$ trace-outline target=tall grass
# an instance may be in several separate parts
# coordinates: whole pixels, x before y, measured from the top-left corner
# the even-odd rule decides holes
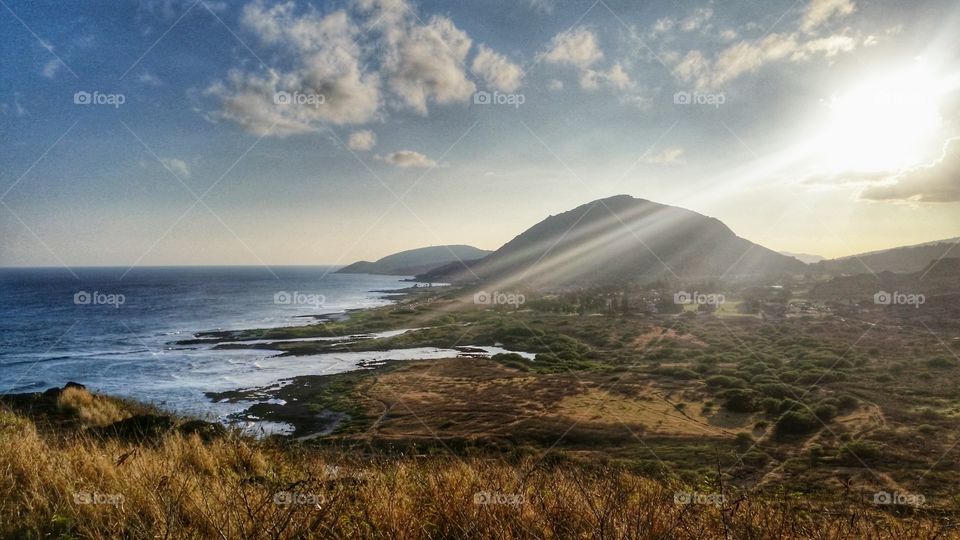
[[[289,538],[927,538],[946,534],[936,521],[896,519],[866,506],[819,506],[790,500],[730,495],[724,505],[675,503],[675,493],[690,489],[612,468],[588,468],[527,460],[517,463],[476,458],[440,457],[372,457],[254,440],[233,433],[210,441],[173,432],[152,441],[133,442],[95,436],[88,428],[66,433],[39,433],[30,419],[0,409],[0,537],[285,539]],[[73,396],[64,401],[85,406],[86,398]]]

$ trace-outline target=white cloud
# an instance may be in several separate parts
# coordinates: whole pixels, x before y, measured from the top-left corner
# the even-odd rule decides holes
[[[320,131],[326,124],[359,125],[381,118],[387,113],[385,107],[410,108],[426,116],[430,105],[466,102],[477,89],[464,65],[473,41],[447,17],[433,16],[424,24],[405,0],[350,0],[351,8],[322,13],[311,7],[301,8],[292,1],[269,5],[259,0],[244,7],[241,23],[284,61],[271,64],[285,66],[280,69],[233,70],[226,79],[209,86],[204,94],[219,99],[220,109],[206,116],[213,120],[229,120],[256,134],[269,133],[280,136]],[[474,62],[479,76],[499,89],[516,88],[521,82],[522,70],[489,48],[482,46]],[[277,92],[321,96],[308,102],[274,103]]]
[[[389,81],[391,89],[405,105],[425,115],[427,111],[428,100],[442,104],[467,100],[476,90],[474,83],[468,79],[464,67],[464,62],[471,46],[471,40],[467,34],[456,27],[450,18],[435,16],[425,25],[411,24],[393,43],[389,43],[391,53],[386,57],[385,70],[389,72]]]
[[[350,149],[358,151],[370,151],[376,144],[376,135],[371,130],[362,130],[351,133],[348,140],[348,145]]]
[[[513,92],[519,88],[523,77],[523,72],[520,67],[512,63],[504,56],[481,44],[472,64],[472,71],[482,78],[487,85],[502,92]]]
[[[51,79],[55,78],[57,73],[62,69],[62,63],[57,59],[50,59],[44,66],[41,72],[44,77]]]
[[[692,14],[680,21],[679,26],[683,31],[688,32],[699,30],[704,27],[712,17],[714,12],[712,8],[707,7],[703,8],[697,8]]]
[[[803,31],[808,33],[813,31],[819,26],[834,17],[843,17],[852,14],[856,8],[854,3],[850,0],[811,0],[804,13],[800,26]]]
[[[674,67],[674,73],[684,81],[694,83],[700,90],[716,90],[745,74],[755,72],[770,63],[780,61],[798,62],[808,60],[816,56],[830,58],[855,49],[859,43],[856,38],[845,35],[835,35],[822,38],[807,40],[797,33],[775,33],[758,40],[742,40],[727,47],[717,53],[712,59],[708,58],[699,50],[690,50]]]
[[[562,90],[564,86],[563,82],[555,79],[552,79],[547,82],[547,88],[552,91],[558,91]]]
[[[596,36],[593,31],[583,27],[575,28],[556,35],[551,41],[550,49],[541,56],[547,62],[553,64],[574,66],[582,70],[588,68],[603,58],[603,53],[599,46]]]
[[[659,152],[651,154],[645,157],[644,161],[645,163],[662,165],[683,163],[681,158],[684,153],[684,149],[679,147],[669,147]]]
[[[162,84],[159,78],[144,70],[138,77],[138,81],[143,84],[150,86],[158,86]]]
[[[407,150],[394,152],[382,157],[377,157],[387,163],[402,168],[434,168],[438,166],[437,162],[418,152]]]
[[[554,36],[547,51],[538,56],[549,64],[573,67],[577,69],[580,87],[585,89],[593,90],[605,85],[621,90],[633,88],[634,84],[620,62],[616,62],[606,70],[596,68],[595,64],[604,58],[604,54],[600,47],[596,36],[594,32],[584,27],[580,27],[560,33]],[[552,89],[557,89],[551,82]]]
[[[183,178],[188,178],[191,173],[189,165],[183,160],[175,158],[159,158],[164,167],[182,179]]]
[[[257,1],[244,7],[242,23],[254,32],[264,44],[276,47],[292,58],[294,66],[286,72],[272,71],[266,75],[233,70],[226,82],[218,82],[207,88],[207,94],[221,99],[221,110],[213,116],[236,122],[249,131],[261,135],[268,132],[280,136],[317,131],[326,123],[341,125],[363,123],[373,120],[379,112],[381,100],[379,79],[377,75],[362,72],[359,46],[355,42],[357,27],[342,9],[322,16],[312,9],[298,16],[292,1],[267,8]],[[278,103],[276,97],[279,92],[313,97],[301,102]]]
[[[20,99],[22,95],[18,92],[14,92],[12,104],[4,103],[0,103],[0,114],[7,115],[11,114],[16,117],[22,117],[30,114],[22,104]]]
[[[615,88],[619,90],[625,90],[633,86],[633,83],[621,64],[618,62],[613,65],[604,75],[605,80]]]
[[[672,19],[668,17],[658,19],[654,24],[652,30],[652,34],[655,38],[658,34],[659,35],[665,34],[672,30],[675,24],[675,23]]]
[[[527,0],[528,5],[535,10],[541,13],[546,14],[550,14],[553,12],[554,4],[553,0]]]
[[[716,37],[731,44],[713,53],[707,53],[696,49],[690,50],[683,54],[668,52],[661,55],[672,64],[675,74],[684,81],[692,83],[700,90],[715,91],[744,74],[756,72],[766,65],[777,61],[801,62],[817,57],[830,58],[853,50],[861,44],[867,44],[868,40],[852,34],[849,28],[838,33],[821,37],[813,35],[814,31],[830,20],[842,18],[854,12],[856,8],[852,0],[811,0],[796,23],[798,30],[767,34],[762,37],[736,40],[740,34],[732,29],[723,30]],[[712,8],[699,8],[677,25],[684,31],[709,30],[713,13]],[[654,26],[653,33],[668,31],[672,25],[659,20]],[[758,29],[754,23],[742,26],[742,31],[754,31]]]
[[[890,183],[868,187],[860,195],[861,199],[876,200],[906,200],[918,202],[960,202],[960,138],[953,138],[946,142],[942,156],[933,163],[901,173],[892,177]]]

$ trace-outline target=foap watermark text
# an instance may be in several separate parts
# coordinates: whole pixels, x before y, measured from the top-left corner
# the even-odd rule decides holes
[[[524,294],[495,291],[490,292],[486,291],[479,291],[473,295],[474,304],[481,305],[508,305],[518,307],[526,302]]]
[[[874,294],[874,303],[877,305],[891,306],[892,305],[911,305],[918,308],[925,303],[925,295],[914,293],[906,293],[895,291],[891,293],[886,291],[880,291]]]
[[[684,91],[679,91],[674,94],[673,99],[675,105],[684,105],[711,106],[718,108],[726,102],[726,97],[723,92],[717,93],[704,93]]]
[[[295,91],[293,92],[279,91],[274,93],[274,103],[278,105],[295,105],[319,107],[325,103],[325,95],[323,94]]]
[[[473,96],[473,102],[477,105],[504,105],[511,106],[518,108],[525,103],[525,94],[511,94],[495,91],[491,93],[483,90],[476,92]]]
[[[91,92],[83,91],[78,91],[74,93],[73,101],[75,105],[108,105],[118,108],[126,102],[126,98],[124,94],[120,93],[102,93],[98,91]]]
[[[73,304],[80,305],[109,305],[118,308],[125,303],[125,295],[118,293],[105,293],[98,291],[89,292],[87,291],[79,291],[73,295]]]
[[[297,291],[287,292],[289,291],[279,291],[274,294],[274,304],[279,305],[307,305],[317,307],[325,305],[326,299],[324,294],[308,293]]]
[[[710,305],[717,306],[725,303],[725,295],[718,293],[701,293],[696,291],[692,293],[685,291],[678,291],[674,296],[674,303],[680,305]]]

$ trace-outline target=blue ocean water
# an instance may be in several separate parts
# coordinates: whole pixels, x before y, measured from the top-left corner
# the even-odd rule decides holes
[[[331,369],[331,358],[303,358],[273,359],[275,351],[214,351],[206,347],[177,347],[173,343],[204,330],[274,327],[308,324],[314,320],[308,316],[389,304],[389,293],[380,292],[410,287],[403,277],[330,273],[331,267],[137,267],[127,273],[127,268],[78,268],[0,269],[0,393],[38,391],[73,380],[99,391],[155,403],[176,411],[203,416],[222,416],[236,410],[236,406],[221,407],[206,400],[204,392],[264,385],[293,374],[320,373]]]

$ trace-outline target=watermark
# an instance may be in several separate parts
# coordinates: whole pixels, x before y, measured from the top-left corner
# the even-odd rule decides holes
[[[124,501],[124,497],[120,494],[115,494],[91,492],[73,492],[73,498],[74,504],[83,505],[107,505],[120,506]]]
[[[509,305],[517,307],[525,303],[525,295],[517,293],[508,293],[496,291],[491,292],[481,291],[473,295],[474,304],[481,305]]]
[[[125,302],[125,295],[118,293],[104,293],[97,291],[90,292],[86,291],[79,291],[73,295],[74,304],[79,305],[111,305],[118,309]]]
[[[873,494],[873,503],[877,505],[892,505],[917,506],[922,506],[925,502],[925,496],[921,494],[917,494],[880,491]]]
[[[91,92],[83,91],[78,91],[74,93],[73,101],[75,105],[111,105],[118,108],[126,102],[125,94],[119,93],[102,93],[98,91]]]
[[[679,492],[678,492],[674,493],[674,503],[679,504],[699,504],[721,506],[726,502],[726,496],[722,494],[716,493]]]
[[[524,503],[524,496],[521,494],[506,494],[498,492],[479,491],[474,494],[473,499],[474,504],[479,505],[503,505],[518,506]]]
[[[891,293],[884,291],[880,291],[874,294],[874,303],[878,305],[883,305],[887,306],[894,305],[912,305],[916,308],[925,303],[925,295],[921,294],[910,294],[895,291]]]
[[[503,105],[512,106],[518,108],[525,103],[525,94],[509,94],[496,91],[492,93],[482,90],[474,93],[473,98],[474,105]]]
[[[309,293],[305,293],[297,291],[290,292],[284,291],[280,291],[274,294],[274,304],[279,305],[308,305],[316,307],[322,307],[325,303],[325,296],[321,294]]]
[[[298,91],[291,92],[279,91],[274,93],[273,99],[275,104],[280,105],[295,105],[312,106],[318,108],[325,103],[325,94],[305,93]]]
[[[322,503],[323,499],[321,495],[313,493],[306,493],[285,491],[275,492],[273,499],[274,504],[283,506],[296,505],[318,505]]]
[[[679,91],[674,94],[673,99],[675,105],[702,105],[713,106],[717,109],[727,101],[724,92],[716,93],[703,93],[684,91]]]
[[[717,306],[725,303],[725,295],[718,293],[705,293],[695,292],[691,293],[684,291],[678,291],[674,296],[674,303],[680,305],[710,305]]]

